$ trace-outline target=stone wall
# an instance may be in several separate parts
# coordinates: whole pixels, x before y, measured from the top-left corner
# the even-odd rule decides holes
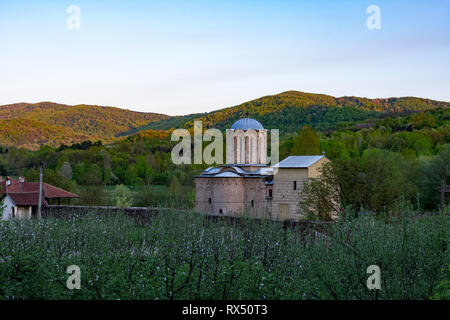
[[[271,210],[270,203],[266,198],[266,187],[264,183],[264,178],[217,178],[209,177],[207,178],[196,178],[196,210],[201,213],[220,215],[240,215],[246,213],[255,217],[261,217],[266,213]]]
[[[330,161],[328,158],[324,157],[312,165],[308,168],[308,178],[319,178],[321,175],[320,168],[325,164]]]
[[[75,216],[84,215],[89,213],[104,214],[112,214],[123,213],[136,219],[143,223],[148,222],[151,218],[155,216],[160,212],[164,210],[168,210],[170,209],[158,208],[136,207],[120,208],[122,207],[91,206],[84,206],[54,205],[50,205],[42,208],[42,218],[54,217],[55,218],[67,218]],[[181,211],[183,210],[177,209],[175,209]]]
[[[300,193],[304,183],[308,181],[308,169],[305,168],[291,169],[280,168],[274,177],[273,192],[272,209],[275,217],[276,217],[280,220],[298,220],[301,216],[299,209],[298,203],[300,199]],[[281,205],[287,205],[288,209],[287,216],[282,216]],[[294,191],[294,180],[296,183],[296,188]]]
[[[123,213],[135,219],[138,224],[143,225],[151,223],[152,219],[165,211],[174,210],[174,209],[162,208],[131,207],[129,208],[110,207],[96,206],[78,206],[56,205],[51,205],[42,208],[42,218],[54,217],[62,219],[77,216],[84,215],[88,213],[105,214],[121,214]],[[318,231],[322,234],[326,233],[326,227],[330,222],[302,221],[272,221],[272,223],[279,223],[283,225],[284,229],[288,228],[297,232],[303,233],[309,230],[314,230]],[[241,225],[245,227],[249,221],[246,217],[217,215],[205,214],[207,220],[212,222],[219,221],[225,221],[232,225]],[[254,221],[259,221],[261,223],[268,220],[256,219],[257,220],[250,219]],[[176,210],[182,212],[188,210],[175,209]]]

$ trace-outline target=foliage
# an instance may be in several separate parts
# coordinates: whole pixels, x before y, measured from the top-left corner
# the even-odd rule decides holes
[[[329,176],[326,176],[322,179],[311,179],[308,183],[304,183],[300,191],[301,197],[299,204],[299,209],[304,215],[304,219],[309,220],[331,221],[335,215],[336,215],[341,211],[339,205],[340,204],[339,191],[336,185],[329,185],[330,181]]]
[[[71,180],[73,177],[73,171],[71,166],[70,163],[66,162],[64,162],[60,169],[60,172],[64,179],[69,180]]]
[[[0,200],[0,220],[2,219],[4,211],[6,207],[4,203],[4,198]]]
[[[431,299],[438,300],[450,300],[450,266],[448,263],[447,266],[443,268],[443,277],[444,279],[440,281],[433,291],[433,295],[432,295]]]
[[[327,124],[323,129],[332,128],[342,122],[359,121],[377,117],[384,113],[397,114],[405,112],[429,110],[441,107],[447,109],[450,103],[412,97],[381,99],[371,99],[355,97],[346,97],[336,98],[328,95],[307,93],[295,91],[288,91],[276,95],[266,96],[236,106],[215,111],[197,119],[203,121],[204,126],[224,129],[230,127],[232,123],[247,114],[263,123],[268,123],[267,128],[279,128],[284,132],[297,130],[304,125]],[[192,127],[193,120],[186,122],[185,127]]]
[[[294,141],[293,147],[290,152],[291,155],[316,155],[320,154],[320,142],[315,130],[310,127],[305,126],[300,132]]]
[[[130,191],[127,187],[121,184],[121,185],[116,186],[113,193],[113,199],[114,199],[116,203],[115,204],[116,207],[131,207],[132,203],[132,201]]]
[[[445,216],[427,216],[416,220],[409,217],[407,211],[391,224],[369,216],[344,219],[327,227],[328,238],[316,238],[310,229],[284,229],[282,224],[272,221],[241,220],[239,224],[231,224],[225,220],[213,221],[195,213],[163,210],[146,225],[123,214],[92,214],[56,219],[2,221],[0,230],[0,299],[278,299],[427,299],[433,295],[442,277],[442,265],[448,263],[449,219]],[[66,270],[69,265],[78,265],[81,269],[81,290],[70,290],[66,288],[67,275]],[[371,265],[378,265],[381,269],[381,290],[368,290],[366,268]]]
[[[346,97],[336,98],[331,96],[293,91],[288,91],[275,95],[262,97],[236,106],[208,113],[171,117],[160,114],[135,112],[119,108],[90,105],[79,105],[71,106],[47,102],[32,104],[23,103],[0,106],[0,139],[4,145],[20,146],[35,150],[45,144],[55,146],[75,144],[87,140],[112,143],[119,137],[133,135],[144,130],[168,130],[181,127],[192,128],[194,120],[202,120],[204,126],[222,129],[229,128],[233,122],[247,114],[264,123],[266,128],[278,128],[283,133],[292,133],[307,124],[319,130],[338,129],[361,121],[375,119],[388,115],[392,116],[403,113],[449,107],[449,103],[413,97],[382,99],[371,99],[355,97]],[[411,128],[418,129],[436,125],[436,119],[425,113],[420,113],[411,119]]]
[[[40,145],[47,144],[55,146],[80,142],[87,140],[98,140],[113,141],[115,136],[123,132],[150,122],[169,118],[160,114],[136,112],[119,108],[90,105],[78,105],[72,106],[47,102],[32,104],[23,103],[0,106],[0,133],[2,143],[9,145],[22,146],[32,149],[38,149]]]
[[[412,189],[400,167],[401,158],[396,154],[383,150],[371,149],[358,158],[342,158],[326,163],[321,169],[321,178],[313,180],[306,184],[303,197],[300,206],[306,210],[310,216],[315,216],[324,220],[328,220],[331,213],[340,211],[344,208],[349,206],[356,210],[363,208],[377,213],[381,215],[388,210],[394,209],[403,198],[408,198]]]
[[[291,107],[279,107],[284,112],[295,110],[310,113],[316,133],[302,137],[295,134],[300,127],[296,114],[287,114],[278,120],[268,107],[264,116],[274,125],[292,122],[292,132],[281,135],[280,158],[302,153],[320,153],[324,150],[327,157],[340,166],[345,187],[342,192],[343,201],[357,208],[363,206],[368,209],[383,211],[393,206],[400,198],[411,204],[415,204],[418,210],[437,210],[440,202],[439,197],[441,180],[450,185],[450,177],[445,165],[449,163],[450,129],[450,111],[444,107],[417,113],[374,118],[355,124],[347,124],[345,128],[333,131],[316,131],[320,127],[322,110],[319,106],[305,108]],[[151,202],[152,206],[166,203],[172,207],[179,203],[185,206],[192,206],[193,201],[188,196],[192,193],[194,177],[208,165],[173,165],[170,153],[175,142],[170,141],[170,131],[146,130],[110,144],[86,141],[56,148],[46,145],[34,151],[13,147],[0,147],[0,174],[14,176],[25,175],[28,181],[38,181],[38,166],[43,161],[45,168],[43,181],[76,193],[76,186],[112,186],[122,184],[127,185],[132,191],[133,202]],[[133,188],[152,185],[172,185],[175,177],[186,190],[176,199],[158,191],[147,201],[134,192]],[[80,203],[105,204],[115,204],[107,199],[99,198],[96,203],[92,203],[95,199],[84,193]],[[331,108],[338,108],[331,113],[337,116],[337,112],[348,113],[344,107],[326,107],[328,116]],[[72,167],[72,180],[69,174],[62,174],[62,167]],[[298,151],[293,147],[295,143],[304,150]],[[391,181],[389,187],[385,181]]]
[[[81,205],[93,206],[96,205],[103,205],[108,204],[106,191],[103,186],[89,185],[91,186],[86,186],[82,188],[79,188],[78,194],[80,197],[79,201]]]

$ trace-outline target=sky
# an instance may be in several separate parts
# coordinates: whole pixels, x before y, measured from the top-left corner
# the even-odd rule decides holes
[[[174,1],[113,1],[77,0],[40,1],[0,0],[0,105],[12,103],[50,101],[68,104],[93,104],[125,108],[137,111],[177,115],[210,111],[235,105],[267,95],[293,90],[342,96],[360,96],[374,98],[413,96],[450,101],[450,0],[407,1],[395,0],[350,1],[305,0],[287,1],[282,0]],[[369,29],[366,22],[374,13],[365,11],[372,4],[380,9],[380,29]],[[67,9],[72,5],[79,8],[79,16]],[[77,20],[80,28],[71,28]]]

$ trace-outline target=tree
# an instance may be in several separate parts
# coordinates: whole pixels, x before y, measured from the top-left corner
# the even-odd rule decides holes
[[[150,206],[154,203],[155,197],[155,193],[153,187],[150,185],[146,185],[138,192],[134,200],[135,205],[140,206],[146,206],[144,207]]]
[[[130,191],[125,185],[121,184],[121,185],[116,186],[113,193],[113,197],[116,203],[115,206],[120,207],[130,207],[132,204],[131,194]]]
[[[323,180],[321,179],[311,179],[309,182],[304,184],[300,192],[301,194],[301,199],[299,203],[300,211],[309,220],[331,221],[336,214],[340,211],[339,204],[339,193],[336,185],[329,184],[328,179]]]
[[[60,169],[60,172],[63,177],[68,180],[71,180],[73,177],[73,173],[72,168],[69,162],[64,162]]]
[[[362,208],[381,214],[386,210],[393,209],[398,201],[403,197],[408,198],[412,192],[412,185],[406,178],[400,164],[402,160],[401,155],[384,150],[371,149],[366,151],[361,157],[337,159],[324,165],[321,169],[321,179],[311,180],[304,188],[304,197],[300,205],[306,212],[326,220],[331,211],[340,211],[349,206],[358,212]]]
[[[98,185],[102,184],[102,173],[101,169],[98,165],[94,164],[89,164],[91,165],[88,165],[83,179],[82,180],[83,184],[90,185]]]
[[[169,194],[172,199],[179,199],[182,194],[182,187],[180,183],[178,178],[175,176],[173,176],[171,182],[169,186]]]
[[[446,144],[442,149],[437,156],[427,161],[423,161],[420,177],[418,184],[423,204],[425,208],[436,209],[440,202],[440,190],[442,181],[443,179],[445,184],[450,184],[450,144]]]
[[[105,189],[103,186],[93,185],[87,185],[89,186],[80,187],[80,191],[78,193],[80,196],[80,201],[82,205],[86,205],[90,206],[97,205],[105,205],[106,203],[106,198]]]
[[[320,141],[314,129],[306,125],[301,131],[295,140],[292,148],[290,154],[293,155],[317,155],[321,153],[320,148]]]
[[[136,166],[133,164],[131,164],[127,169],[125,173],[125,183],[130,186],[132,186],[136,184],[136,181],[138,176]]]

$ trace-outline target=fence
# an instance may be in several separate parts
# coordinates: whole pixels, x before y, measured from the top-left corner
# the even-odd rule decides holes
[[[174,210],[181,212],[185,212],[190,211],[185,209],[179,209],[156,207],[127,207],[95,206],[60,205],[50,205],[42,208],[42,217],[66,218],[75,217],[89,213],[103,214],[107,215],[112,214],[124,214],[136,220],[137,224],[144,225],[150,222],[155,216],[165,211]],[[282,224],[284,229],[288,228],[292,230],[303,231],[310,229],[314,229],[326,234],[326,226],[330,223],[326,222],[306,221],[279,221],[268,219],[249,218],[252,220],[258,221],[269,221]],[[205,216],[208,221],[225,221],[232,225],[245,225],[245,221],[250,217],[219,215],[215,215],[201,214]]]

